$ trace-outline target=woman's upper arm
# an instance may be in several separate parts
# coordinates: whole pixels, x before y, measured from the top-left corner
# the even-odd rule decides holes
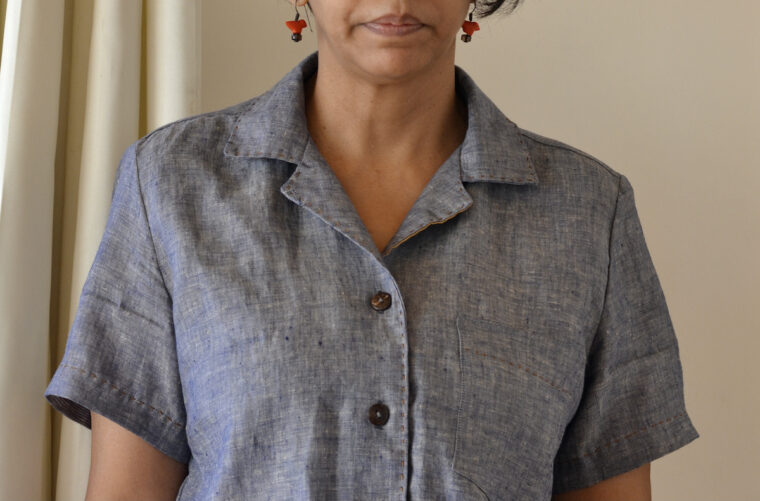
[[[91,461],[86,501],[98,500],[113,501],[132,499],[175,500],[182,482],[187,475],[187,465],[177,461],[163,453],[138,436],[112,421],[92,411],[92,444]]]
[[[638,468],[605,480],[589,487],[554,495],[551,501],[651,501],[650,466],[649,462]]]

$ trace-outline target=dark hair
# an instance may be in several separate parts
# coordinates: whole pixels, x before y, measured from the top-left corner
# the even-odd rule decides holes
[[[522,2],[522,0],[476,0],[476,5],[474,13],[474,17],[483,18],[490,16],[499,11],[499,14],[505,16],[512,13]]]

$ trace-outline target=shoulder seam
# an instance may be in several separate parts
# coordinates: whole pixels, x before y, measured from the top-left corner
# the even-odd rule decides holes
[[[225,108],[195,114],[169,122],[154,129],[139,139],[140,142],[146,139],[164,129],[170,126],[180,124],[194,119],[212,117],[216,115],[230,114],[237,117],[242,111],[231,112],[227,110],[240,106],[244,107],[244,109],[249,109],[262,96],[256,96],[247,100],[237,103]]]
[[[618,178],[623,174],[618,172],[617,172],[604,162],[597,158],[579,149],[563,143],[559,141],[550,139],[546,140],[541,139],[537,134],[525,130],[518,127],[518,131],[522,136],[535,142],[549,146],[555,147],[578,154],[592,161],[606,170],[615,177]]]
[[[156,261],[156,266],[159,272],[162,284],[169,298],[170,302],[173,302],[173,293],[168,289],[165,278],[166,274],[162,267],[158,254],[151,224],[148,216],[149,212],[146,204],[139,170],[138,149],[139,144],[135,144],[134,153],[134,160],[135,178],[139,197],[142,210],[141,210],[153,250],[153,254]]]

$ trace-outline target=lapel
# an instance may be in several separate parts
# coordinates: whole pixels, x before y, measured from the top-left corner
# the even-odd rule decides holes
[[[478,87],[469,75],[459,67],[455,68],[458,91],[468,106],[468,126],[464,141],[436,172],[420,195],[382,254],[378,249],[337,177],[318,150],[308,131],[305,110],[304,81],[317,70],[319,52],[313,52],[298,64],[267,92],[251,100],[240,113],[224,148],[224,155],[230,157],[263,158],[286,161],[297,165],[292,174],[280,187],[280,192],[290,200],[310,211],[374,256],[381,262],[394,248],[432,224],[441,223],[468,209],[474,202],[462,182],[491,182],[515,184],[538,184],[538,179],[527,148],[518,129]],[[252,166],[267,165],[261,162],[251,162]]]

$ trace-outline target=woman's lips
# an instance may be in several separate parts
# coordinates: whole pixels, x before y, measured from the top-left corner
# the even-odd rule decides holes
[[[417,31],[424,26],[421,24],[400,24],[380,23],[370,22],[363,25],[377,34],[389,36],[397,36],[406,35]]]

